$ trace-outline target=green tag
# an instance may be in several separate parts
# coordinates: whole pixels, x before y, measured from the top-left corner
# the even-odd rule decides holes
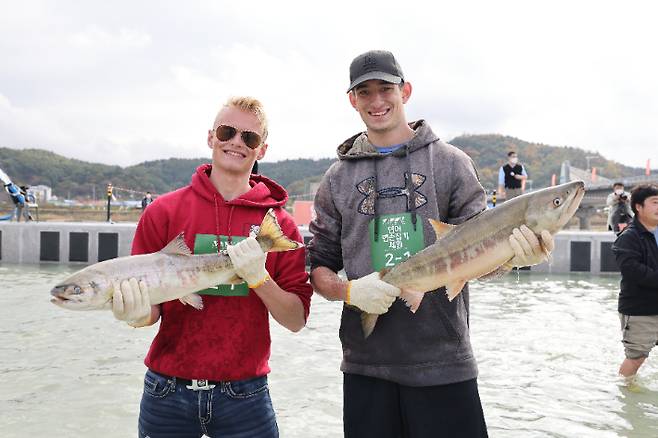
[[[424,248],[424,237],[422,219],[418,214],[415,232],[411,219],[411,213],[398,214],[383,215],[371,220],[369,224],[369,234],[371,245],[371,257],[374,270],[379,271],[384,268],[390,268],[396,265],[410,257]],[[375,221],[379,221],[378,228],[378,232],[379,236],[376,242],[374,238],[374,227]]]
[[[236,284],[221,284],[198,292],[199,294],[204,295],[231,296],[249,296],[249,290],[247,282]],[[210,234],[197,234],[195,238],[194,249],[194,254],[204,254],[217,253],[217,236]],[[223,235],[218,237],[220,238],[220,250],[225,250],[227,245],[228,237]],[[232,241],[234,244],[246,238],[243,236],[232,236]]]

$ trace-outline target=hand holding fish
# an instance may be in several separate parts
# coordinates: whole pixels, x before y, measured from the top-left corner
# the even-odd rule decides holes
[[[469,280],[493,278],[508,272],[515,266],[527,266],[543,262],[554,248],[553,236],[568,223],[578,208],[585,192],[583,181],[573,181],[564,184],[539,190],[516,197],[495,208],[485,210],[460,225],[452,225],[429,219],[436,234],[436,242],[382,273],[382,280],[402,289],[401,297],[413,312],[417,309],[425,293],[444,287],[449,302],[456,298]],[[374,330],[378,315],[366,314],[361,316],[363,332],[366,338]]]
[[[548,230],[541,230],[541,243],[533,231],[524,224],[518,228],[514,228],[509,238],[509,242],[513,249],[515,254],[513,259],[509,263],[511,266],[518,267],[530,266],[540,264],[547,260],[554,247],[554,239]]]
[[[346,303],[355,306],[364,311],[373,314],[381,314],[386,313],[391,305],[400,294],[400,289],[381,280],[379,272],[373,272],[373,273],[355,280],[351,280],[348,284]]]
[[[227,246],[227,252],[233,264],[236,274],[247,282],[249,288],[253,289],[258,287],[265,283],[269,277],[265,267],[266,255],[262,250],[260,245],[254,237],[249,237],[234,245]]]
[[[144,281],[138,281],[134,277],[127,280],[123,280],[120,284],[114,284],[114,291],[112,301],[112,310],[116,319],[126,321],[130,326],[139,327],[145,325],[145,321],[150,320],[151,311],[151,307],[148,287]]]

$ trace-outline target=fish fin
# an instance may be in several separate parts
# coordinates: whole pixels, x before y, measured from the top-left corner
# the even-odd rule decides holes
[[[379,271],[380,277],[381,278],[385,276],[391,269],[392,268],[383,268],[383,269]]]
[[[374,329],[379,315],[362,312],[361,315],[361,322],[364,338],[368,338]]]
[[[424,296],[425,293],[414,290],[406,289],[402,289],[400,297],[404,302],[406,306],[410,309],[412,313],[415,313],[419,307]]]
[[[167,254],[192,255],[191,251],[185,242],[184,237],[184,232],[181,232],[177,237],[170,241],[160,252]]]
[[[455,279],[453,282],[446,285],[446,294],[450,302],[461,292],[465,285],[467,281],[460,279]]]
[[[437,240],[447,233],[455,227],[455,225],[448,224],[434,219],[429,218],[431,219],[428,219],[434,230],[436,235]]]
[[[179,301],[186,305],[189,305],[193,307],[198,310],[202,310],[204,306],[203,305],[203,301],[200,295],[193,293],[180,298]]]
[[[257,233],[256,239],[265,252],[279,252],[293,250],[304,246],[302,243],[294,241],[285,236],[277,220],[273,209],[269,209],[265,215]]]
[[[490,272],[478,278],[478,280],[482,281],[486,281],[501,277],[509,272],[513,269],[513,266],[507,262]]]

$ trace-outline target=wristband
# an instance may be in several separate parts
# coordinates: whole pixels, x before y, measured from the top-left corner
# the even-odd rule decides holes
[[[345,302],[348,304],[350,304],[351,292],[352,281],[348,281],[347,285],[346,294],[346,298]]]
[[[256,283],[252,285],[248,284],[248,286],[250,289],[254,289],[259,287],[263,285],[264,283],[270,279],[270,278],[269,274],[266,273],[265,277],[263,279]]]

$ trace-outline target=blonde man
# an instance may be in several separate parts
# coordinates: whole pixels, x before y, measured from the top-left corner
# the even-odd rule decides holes
[[[238,273],[246,282],[232,288],[225,284],[203,291],[204,308],[199,311],[176,300],[150,307],[146,285],[136,281],[124,282],[114,303],[114,316],[134,326],[150,325],[160,320],[159,330],[145,359],[147,369],[139,419],[139,437],[166,437],[277,437],[278,429],[267,386],[270,350],[269,314],[280,324],[294,332],[303,328],[309,313],[311,290],[305,271],[304,251],[265,254],[250,233],[260,224],[267,210],[273,208],[285,235],[299,242],[301,237],[292,218],[283,208],[287,200],[287,192],[275,182],[263,176],[250,174],[254,164],[266,154],[267,122],[261,102],[251,97],[236,97],[228,100],[218,113],[207,136],[207,143],[212,152],[212,163],[197,168],[190,185],[159,197],[144,210],[133,241],[132,254],[157,252],[183,231],[187,245],[197,253],[207,253],[226,248]]]

